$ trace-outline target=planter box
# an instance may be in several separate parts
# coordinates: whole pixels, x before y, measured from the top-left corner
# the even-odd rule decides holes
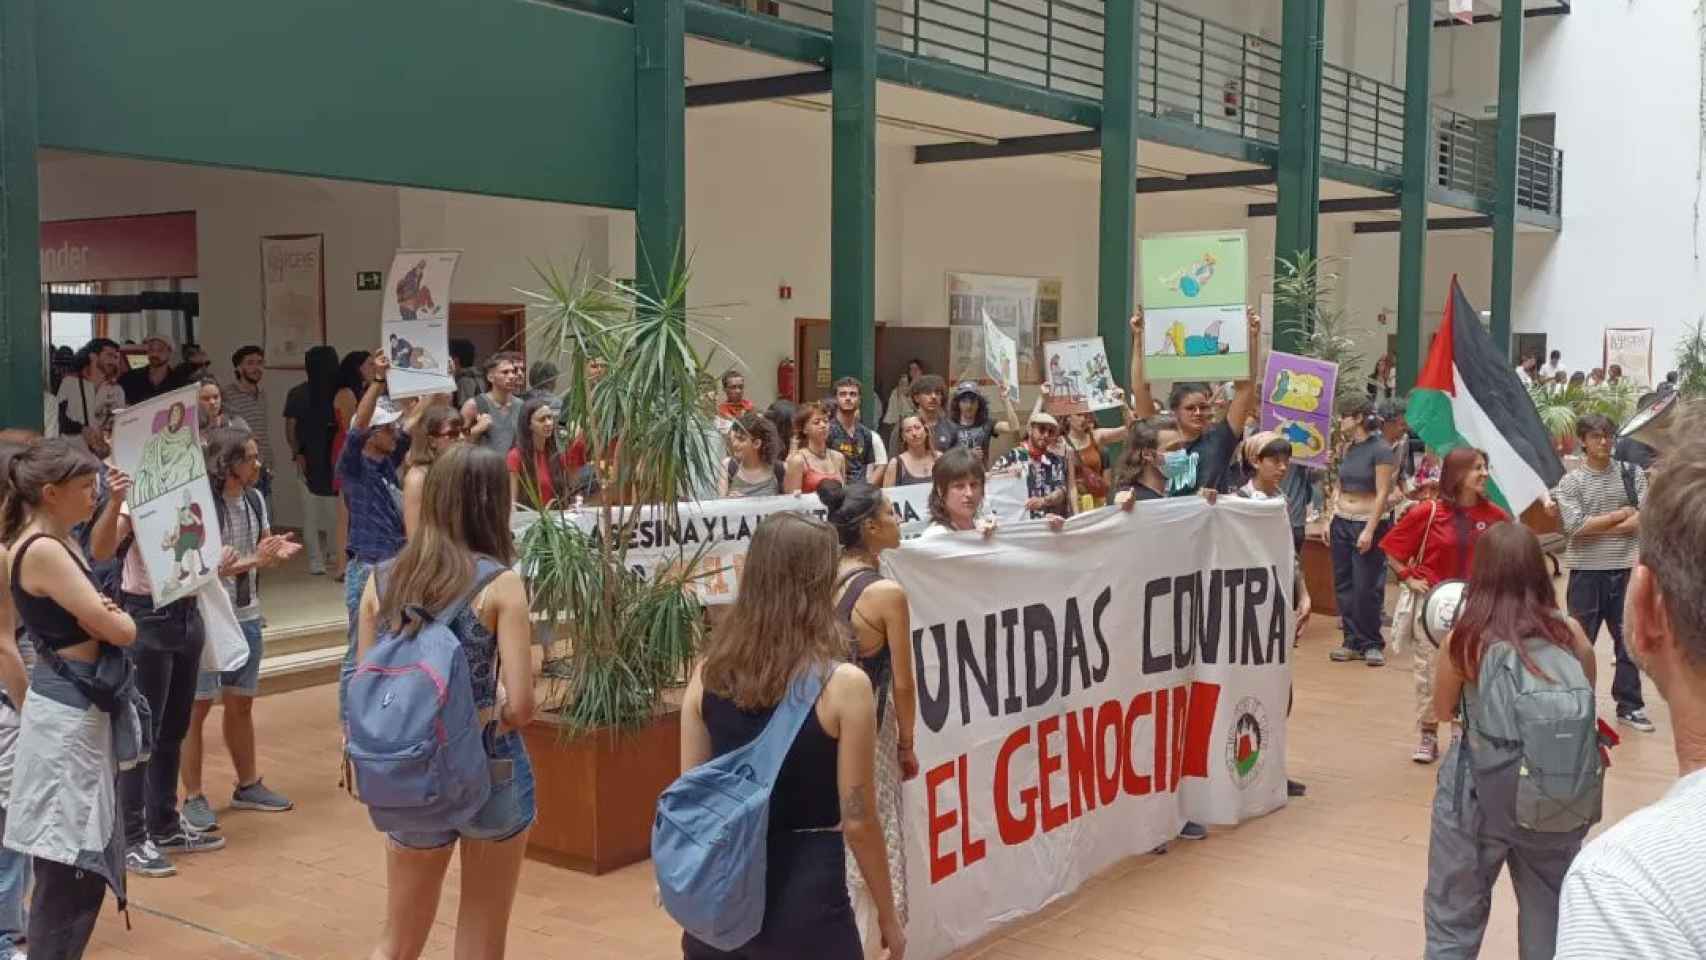
[[[1303,569],[1304,578],[1312,603],[1312,616],[1337,616],[1336,596],[1332,570],[1331,548],[1326,544],[1319,541],[1312,532],[1305,541],[1300,559]]]
[[[656,798],[679,774],[680,713],[671,709],[647,727],[629,734],[613,735],[604,732],[566,740],[554,719],[537,720],[523,731],[535,776],[537,819],[528,838],[528,858],[598,875],[647,859]]]

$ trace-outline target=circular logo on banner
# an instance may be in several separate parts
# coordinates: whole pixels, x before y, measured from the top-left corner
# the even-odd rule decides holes
[[[1246,697],[1238,702],[1233,712],[1233,720],[1228,735],[1225,750],[1227,768],[1235,784],[1242,789],[1255,780],[1265,764],[1268,741],[1268,719],[1265,709],[1259,700],[1253,697]]]

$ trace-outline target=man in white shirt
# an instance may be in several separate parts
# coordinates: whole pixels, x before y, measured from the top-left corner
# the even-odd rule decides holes
[[[1548,382],[1554,379],[1558,373],[1563,371],[1561,360],[1561,351],[1553,349],[1550,353],[1548,362],[1540,368],[1540,379],[1544,382]]]
[[[55,420],[58,434],[73,439],[87,448],[89,443],[82,435],[89,430],[98,430],[105,425],[115,411],[125,406],[125,394],[115,381],[124,364],[117,343],[105,338],[95,338],[76,353],[74,373],[65,377],[56,396]]]
[[[1664,453],[1641,509],[1639,560],[1631,574],[1625,613],[1626,642],[1630,654],[1669,704],[1680,778],[1664,798],[1622,820],[1584,848],[1573,863],[1561,890],[1556,960],[1698,960],[1706,955],[1706,554],[1700,547],[1706,540],[1706,424],[1698,414],[1672,435],[1689,439]]]

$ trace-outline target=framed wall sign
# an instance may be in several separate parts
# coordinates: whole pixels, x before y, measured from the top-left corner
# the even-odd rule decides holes
[[[265,236],[261,240],[262,280],[262,346],[271,368],[301,369],[305,350],[325,343],[324,239],[323,234]]]

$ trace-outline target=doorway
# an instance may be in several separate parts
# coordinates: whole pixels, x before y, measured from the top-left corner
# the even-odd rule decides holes
[[[450,308],[448,337],[467,339],[473,344],[477,361],[483,363],[485,358],[505,350],[517,351],[526,356],[526,345],[522,333],[525,321],[525,306],[513,303],[452,302]]]

